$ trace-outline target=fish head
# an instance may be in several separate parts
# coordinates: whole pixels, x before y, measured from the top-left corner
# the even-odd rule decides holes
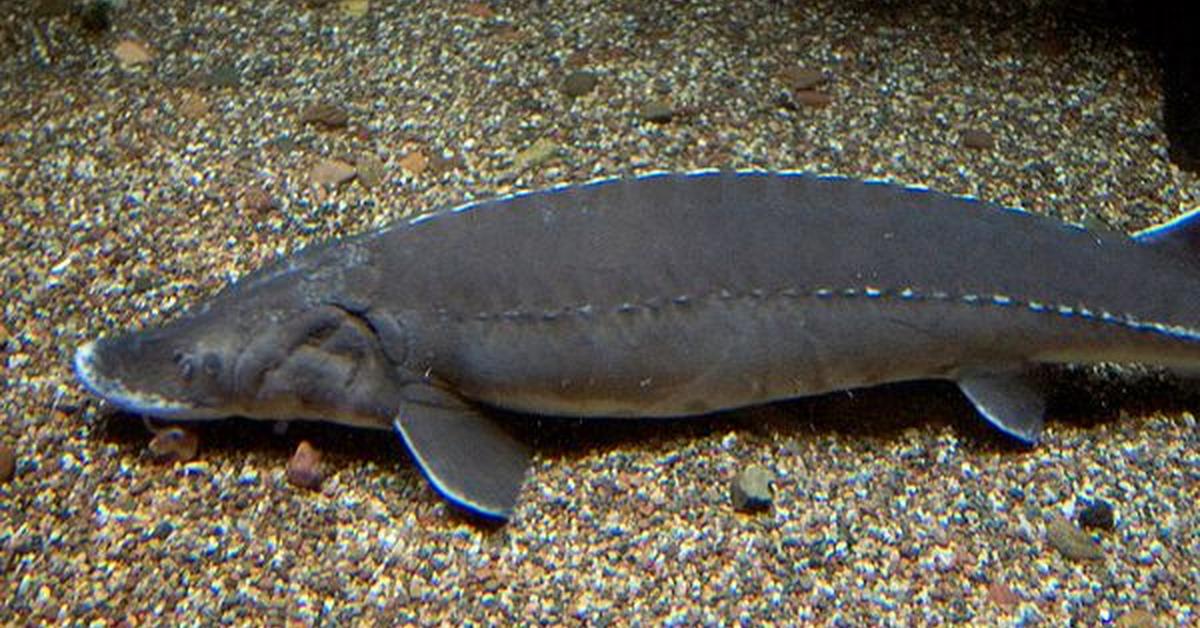
[[[197,313],[185,316],[167,324],[100,338],[81,345],[73,356],[76,375],[89,391],[127,412],[169,419],[207,419],[234,415],[237,404],[236,384],[233,377],[240,344],[245,342],[244,335],[229,327],[228,318],[204,307]]]
[[[215,300],[166,325],[98,339],[80,346],[73,361],[78,377],[91,392],[130,413],[176,420],[209,419],[237,416],[274,420],[307,419],[327,420],[362,427],[389,428],[397,402],[397,352],[405,337],[394,319],[308,298],[272,298],[270,292]]]
[[[169,324],[107,337],[84,343],[74,354],[74,369],[81,382],[94,394],[129,412],[171,419],[199,419],[224,417],[232,399],[233,389],[229,377],[229,360],[234,358],[234,334],[215,334],[202,316],[186,317]]]

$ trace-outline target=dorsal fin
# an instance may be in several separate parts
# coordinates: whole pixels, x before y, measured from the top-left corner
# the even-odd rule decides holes
[[[1145,229],[1134,234],[1133,238],[1140,243],[1152,246],[1171,255],[1185,260],[1200,269],[1200,207],[1183,214],[1168,222]]]

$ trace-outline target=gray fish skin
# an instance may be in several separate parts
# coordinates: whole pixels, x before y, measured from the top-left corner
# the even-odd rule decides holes
[[[435,487],[455,504],[489,517],[509,517],[528,463],[528,450],[492,423],[488,406],[548,415],[649,417],[694,415],[792,397],[905,380],[955,380],[984,417],[1010,435],[1033,443],[1041,429],[1043,396],[1026,376],[1031,366],[1044,363],[1141,362],[1192,371],[1200,362],[1200,275],[1196,271],[1191,220],[1145,234],[1144,243],[1120,234],[1094,232],[1024,212],[929,191],[848,179],[770,173],[701,173],[611,180],[480,202],[312,248],[252,274],[172,323],[86,344],[76,353],[76,372],[91,391],[128,411],[183,420],[237,415],[270,419],[308,418],[397,430]]]

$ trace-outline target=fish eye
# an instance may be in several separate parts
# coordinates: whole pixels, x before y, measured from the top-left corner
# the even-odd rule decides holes
[[[188,354],[182,351],[177,350],[173,356],[174,363],[178,366],[180,377],[186,381],[191,381],[194,371],[194,367],[193,362]]]
[[[220,356],[214,352],[208,352],[203,357],[201,366],[205,374],[210,377],[216,377],[220,372],[222,362]]]

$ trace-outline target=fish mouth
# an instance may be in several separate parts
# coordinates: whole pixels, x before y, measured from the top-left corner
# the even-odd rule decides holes
[[[97,350],[97,341],[88,341],[76,350],[73,361],[74,370],[78,379],[91,394],[113,404],[128,413],[153,416],[168,419],[204,419],[222,417],[226,414],[149,392],[133,390],[119,379],[106,376],[99,360],[100,354]]]

